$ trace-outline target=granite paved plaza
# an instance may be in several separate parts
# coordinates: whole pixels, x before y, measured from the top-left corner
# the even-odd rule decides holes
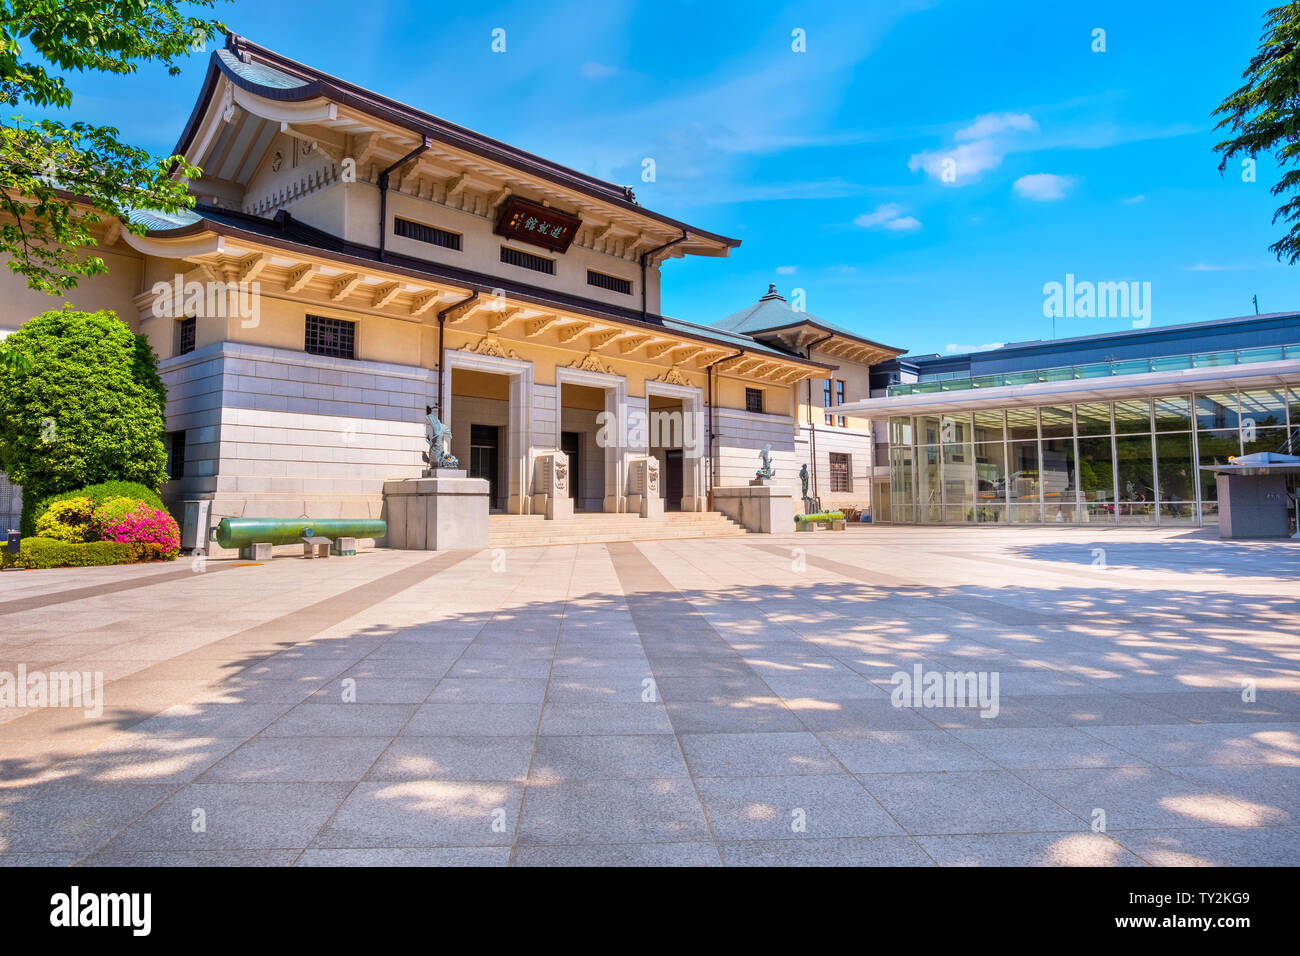
[[[0,574],[0,672],[80,670],[103,673],[106,700],[98,718],[70,708],[0,709],[0,864],[899,864],[1263,865],[1300,864],[1300,542],[1226,543],[1204,531],[865,528],[834,533],[524,548],[468,553],[366,552],[352,559],[227,562]],[[997,680],[997,714],[951,698],[893,706],[894,673],[972,673]]]

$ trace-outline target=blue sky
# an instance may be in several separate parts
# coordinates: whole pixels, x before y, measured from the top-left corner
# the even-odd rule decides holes
[[[1299,272],[1272,257],[1275,165],[1261,157],[1257,182],[1245,183],[1236,165],[1219,177],[1211,112],[1235,87],[1257,43],[1266,2],[1195,0],[1074,4],[978,0],[710,5],[686,0],[479,4],[470,9],[397,2],[283,4],[238,0],[217,13],[234,31],[301,61],[583,171],[633,186],[645,206],[744,241],[729,259],[672,260],[664,268],[664,312],[705,323],[753,303],[772,281],[786,294],[802,288],[809,311],[871,338],[923,354],[1053,336],[1052,322],[1043,315],[1043,285],[1072,273],[1078,280],[1150,282],[1153,326],[1249,314],[1256,293],[1263,312],[1300,308]],[[169,153],[201,84],[207,56],[195,55],[177,79],[148,68],[129,78],[75,77],[73,117],[116,124],[131,143]],[[1055,322],[1059,337],[1129,328],[1129,319],[1069,319]],[[491,52],[493,29],[505,29],[506,52]],[[644,159],[654,159],[655,182],[641,181]],[[941,181],[947,158],[955,162],[956,182]],[[803,30],[807,52],[792,50],[794,30]],[[1105,30],[1105,52],[1092,52],[1097,28]]]

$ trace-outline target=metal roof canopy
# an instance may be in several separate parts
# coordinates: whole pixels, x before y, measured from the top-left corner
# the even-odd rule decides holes
[[[1117,397],[1178,395],[1189,391],[1204,392],[1222,388],[1283,387],[1300,382],[1300,360],[1285,360],[1274,362],[1133,374],[1091,379],[1077,379],[1012,386],[960,390],[865,400],[836,407],[836,414],[872,414],[883,415],[926,414],[1000,407],[1018,404],[1043,404],[1113,400]]]

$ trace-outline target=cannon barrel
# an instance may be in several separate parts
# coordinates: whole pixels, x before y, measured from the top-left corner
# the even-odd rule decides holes
[[[386,521],[378,519],[326,519],[224,518],[210,532],[210,538],[223,548],[244,548],[258,542],[283,545],[299,543],[303,536],[326,537],[381,538],[386,535]]]

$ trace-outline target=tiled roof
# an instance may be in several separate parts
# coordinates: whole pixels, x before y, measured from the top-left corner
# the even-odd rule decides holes
[[[777,292],[775,284],[770,284],[767,292],[755,304],[712,323],[713,328],[753,336],[776,330],[807,324],[836,335],[899,353],[904,351],[869,340],[808,312],[795,309]]]
[[[383,259],[384,266],[486,291],[501,289],[509,296],[551,304],[583,313],[641,325],[658,327],[687,336],[807,364],[806,358],[745,334],[649,313],[643,321],[640,310],[612,305],[572,294],[539,287],[501,276],[475,272],[389,251]],[[131,221],[145,223],[153,234],[214,227],[220,232],[229,228],[316,251],[376,262],[380,262],[377,248],[352,242],[299,221],[283,210],[271,219],[200,204],[193,210],[173,215],[149,211],[134,211],[130,216]]]

